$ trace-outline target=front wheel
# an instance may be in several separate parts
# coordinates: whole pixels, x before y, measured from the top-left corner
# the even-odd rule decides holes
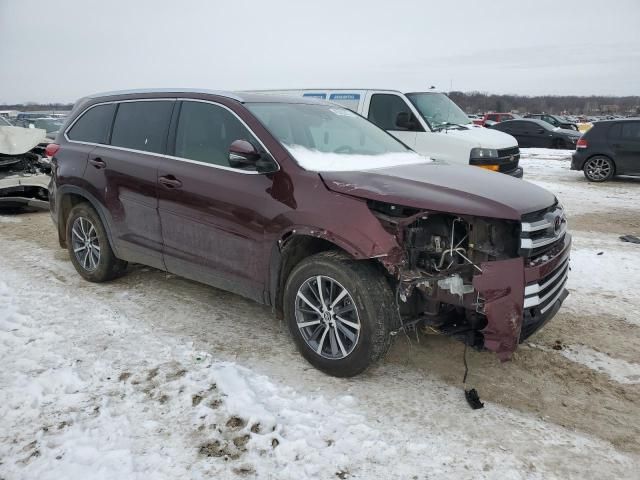
[[[613,161],[607,157],[601,156],[596,156],[587,160],[587,161],[584,165],[583,169],[585,177],[590,181],[595,182],[603,182],[611,179],[614,174],[615,168]]]
[[[391,343],[391,328],[397,315],[391,290],[384,276],[368,262],[353,260],[338,252],[322,252],[306,259],[296,266],[287,280],[284,296],[284,311],[288,326],[300,352],[313,366],[330,375],[341,377],[352,377],[362,372],[373,363],[383,357]]]

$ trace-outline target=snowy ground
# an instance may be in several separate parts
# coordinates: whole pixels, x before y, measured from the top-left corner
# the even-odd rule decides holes
[[[565,204],[574,238],[569,298],[558,316],[519,350],[512,363],[501,364],[489,353],[470,352],[471,381],[487,404],[483,410],[470,411],[460,390],[462,345],[446,337],[422,336],[419,341],[399,338],[385,362],[360,377],[349,380],[330,378],[314,370],[297,354],[283,327],[265,308],[238,297],[144,267],[132,267],[128,275],[110,284],[94,285],[81,280],[58,245],[47,213],[0,216],[0,363],[0,479],[320,478],[445,478],[458,479],[637,478],[640,461],[640,299],[633,288],[640,283],[640,246],[619,241],[619,234],[640,234],[640,180],[624,179],[601,185],[588,184],[580,172],[570,172],[566,153],[535,151],[523,155],[525,178],[553,190]]]

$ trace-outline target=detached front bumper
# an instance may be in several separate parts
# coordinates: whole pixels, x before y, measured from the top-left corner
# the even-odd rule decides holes
[[[562,245],[553,253],[541,257],[544,261],[540,259],[531,261],[522,257],[506,260],[485,263],[481,265],[483,273],[474,277],[473,284],[480,297],[484,300],[483,308],[487,321],[485,328],[481,330],[485,348],[496,353],[499,359],[503,361],[510,359],[518,344],[538,330],[556,314],[567,295],[566,285],[569,269],[569,259],[571,244],[571,235],[566,232]]]

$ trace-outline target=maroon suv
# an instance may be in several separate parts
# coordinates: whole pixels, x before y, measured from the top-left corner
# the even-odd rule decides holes
[[[310,99],[186,90],[148,91],[106,93],[81,99],[48,152],[52,160],[51,208],[61,246],[66,247],[77,271],[89,281],[103,282],[124,273],[128,262],[141,263],[242,295],[268,305],[285,318],[302,355],[316,367],[335,376],[353,376],[384,355],[395,332],[425,326],[496,352],[501,359],[508,359],[519,343],[555,315],[566,295],[570,240],[562,208],[551,193],[529,183],[482,169],[442,164],[417,155],[381,129],[346,108]]]

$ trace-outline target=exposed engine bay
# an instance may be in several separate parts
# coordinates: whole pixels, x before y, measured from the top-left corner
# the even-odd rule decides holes
[[[46,143],[44,130],[13,127],[0,127],[0,208],[16,208],[25,206],[48,209],[48,186],[50,179],[51,166],[45,154]]]
[[[521,250],[521,222],[427,212],[370,200],[369,208],[387,231],[395,236],[403,250],[381,261],[395,280],[398,313],[402,329],[421,327],[428,332],[454,336],[477,348],[486,348],[496,352],[501,360],[508,360],[520,341],[524,310],[525,265],[530,261]]]

